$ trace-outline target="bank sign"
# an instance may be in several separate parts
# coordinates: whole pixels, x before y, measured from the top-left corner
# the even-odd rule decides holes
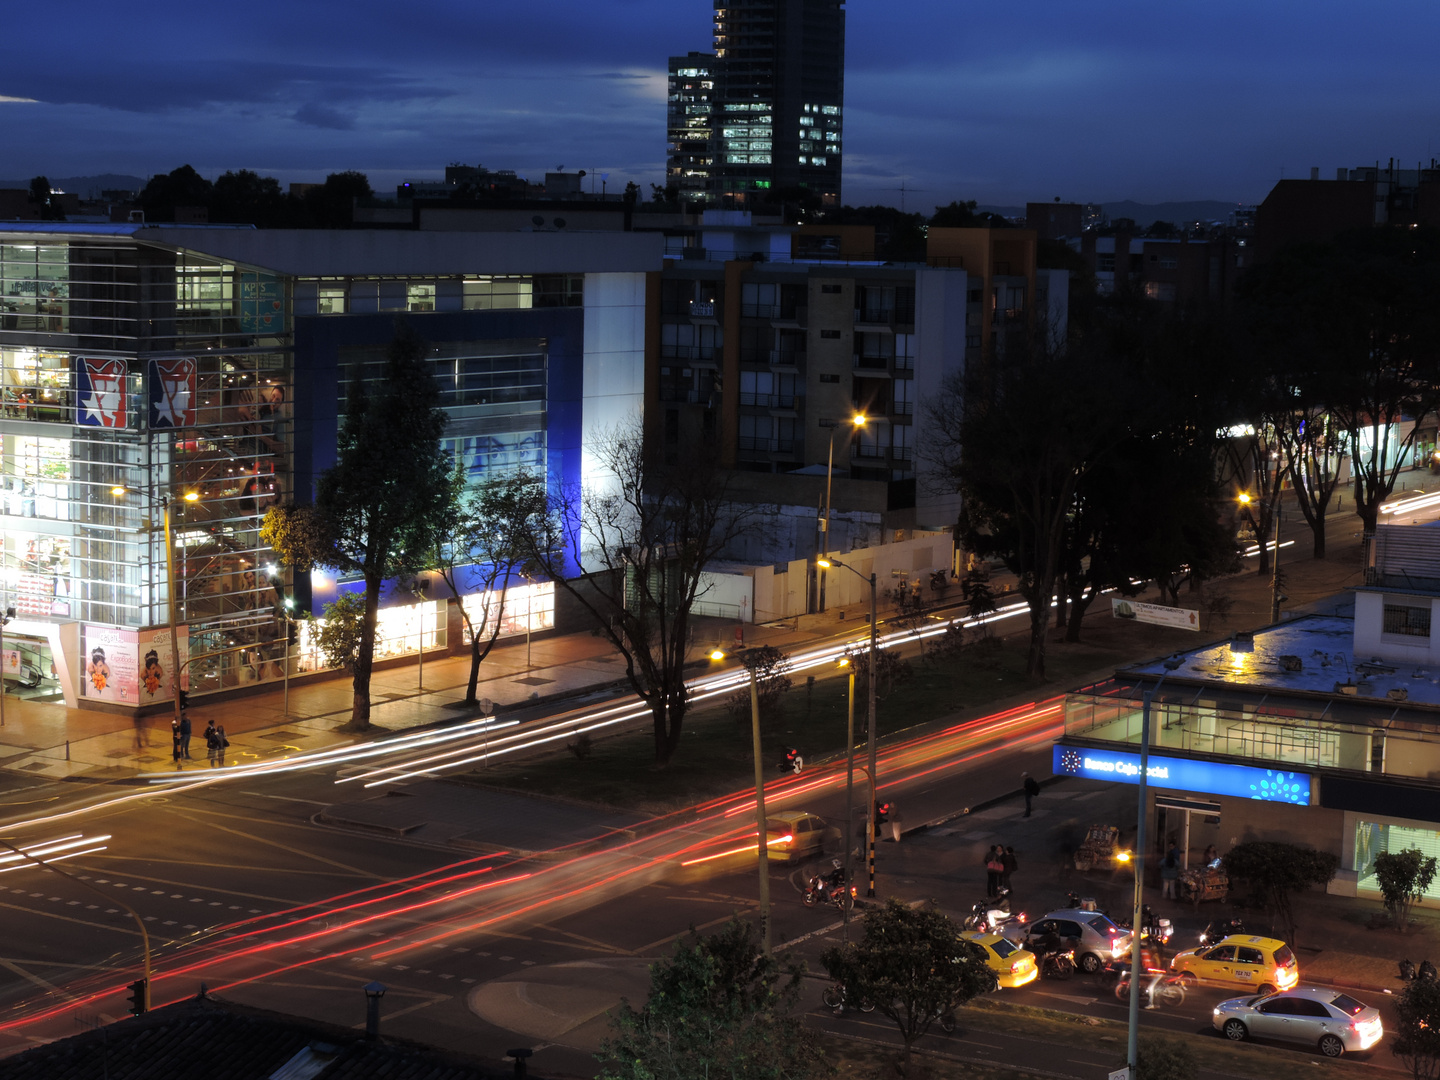
[[[1147,765],[1148,783],[1166,789],[1303,805],[1309,805],[1311,800],[1311,779],[1309,774],[1223,763],[1169,757],[1150,754]],[[1053,749],[1054,774],[1134,784],[1139,782],[1140,766],[1138,753],[1110,751],[1056,744]]]

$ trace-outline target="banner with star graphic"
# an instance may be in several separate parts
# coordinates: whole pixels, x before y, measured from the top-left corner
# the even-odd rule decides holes
[[[196,423],[197,366],[194,358],[150,359],[148,379],[149,423],[151,429],[193,427]]]
[[[78,425],[111,428],[123,428],[127,426],[128,416],[127,369],[125,361],[118,359],[100,359],[75,357],[76,411],[75,421]]]

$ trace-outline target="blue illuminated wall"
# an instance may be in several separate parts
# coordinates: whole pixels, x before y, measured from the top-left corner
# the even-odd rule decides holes
[[[1165,789],[1302,805],[1311,804],[1311,779],[1310,774],[1150,754],[1146,765],[1149,784]],[[1053,769],[1055,774],[1133,784],[1139,783],[1139,753],[1075,746],[1060,743],[1053,747]]]

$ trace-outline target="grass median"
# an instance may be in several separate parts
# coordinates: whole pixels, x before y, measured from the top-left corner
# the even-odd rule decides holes
[[[737,711],[709,701],[687,715],[679,749],[670,764],[657,768],[649,726],[586,743],[571,739],[569,752],[560,748],[518,760],[506,759],[466,775],[467,781],[649,813],[668,812],[754,783],[747,690]],[[876,726],[881,738],[944,719],[967,719],[982,715],[995,703],[1030,691],[1038,701],[1059,694],[1089,673],[1172,647],[1126,622],[1118,625],[1097,621],[1085,643],[1050,646],[1047,681],[1037,686],[1025,678],[1025,638],[991,639],[991,644],[970,647],[955,656],[932,661],[920,660],[916,646],[902,650],[911,665],[911,675],[887,688],[881,681]],[[762,743],[767,776],[773,776],[786,749],[794,746],[812,763],[844,754],[848,679],[835,667],[809,684],[802,673],[774,713],[762,721]],[[855,704],[857,744],[864,739],[866,703],[862,689]]]

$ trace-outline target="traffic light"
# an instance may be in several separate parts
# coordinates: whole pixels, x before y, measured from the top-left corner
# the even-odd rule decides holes
[[[877,801],[874,805],[874,832],[877,837],[881,835],[881,826],[888,822],[889,815],[892,808],[890,803]]]
[[[188,708],[188,691],[181,689],[178,691],[179,705],[182,710]]]
[[[128,985],[131,993],[128,999],[130,1006],[129,1010],[132,1015],[140,1016],[149,1010],[149,994],[148,979],[142,978]]]

